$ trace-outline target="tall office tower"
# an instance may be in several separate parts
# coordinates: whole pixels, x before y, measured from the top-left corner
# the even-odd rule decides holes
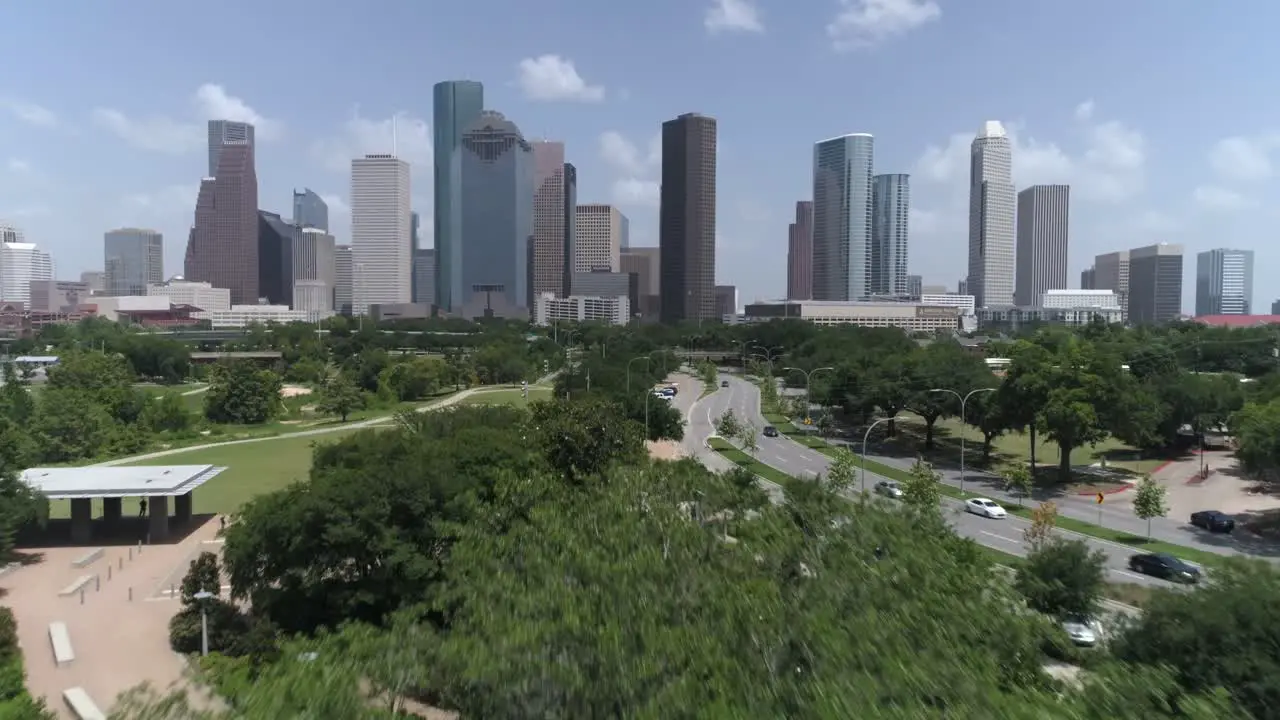
[[[184,273],[187,280],[208,282],[215,287],[229,289],[233,304],[254,304],[259,300],[258,215],[258,191],[255,164],[253,125],[214,119],[208,124],[210,176],[202,180],[197,198],[194,222],[190,232],[186,253]]]
[[[1280,299],[1272,302],[1271,309],[1271,315],[1280,315]]]
[[[327,204],[317,193],[306,187],[302,192],[293,190],[293,224],[303,227],[314,227],[329,233],[329,210]]]
[[[16,226],[0,221],[0,242],[7,243],[20,243],[25,242],[23,232]]]
[[[726,316],[732,316],[737,314],[738,302],[738,291],[735,285],[717,285],[714,289],[716,301],[716,310],[718,315],[722,318]]]
[[[577,205],[575,213],[576,235],[574,253],[574,271],[578,273],[606,270],[613,272],[619,272],[622,236],[627,223],[625,215],[613,205],[592,203]]]
[[[54,267],[51,257],[38,249],[34,243],[18,242],[0,242],[0,301],[15,303],[20,303],[29,308],[31,301],[31,285],[33,281],[52,281],[54,277]]]
[[[872,255],[874,138],[871,134],[858,133],[822,141],[814,145],[813,182],[813,298],[817,300],[842,301],[866,299],[872,292]]]
[[[418,257],[419,239],[420,217],[416,211],[411,211],[410,218],[410,231],[408,241],[409,243],[411,263],[410,282],[410,296],[412,302],[416,302],[419,295],[418,288],[418,280],[419,276],[413,263],[417,262]]]
[[[630,222],[628,217],[624,214],[622,217],[622,222],[619,247],[623,249],[630,247]]]
[[[370,305],[410,303],[412,298],[411,278],[412,262],[408,241],[411,224],[411,185],[409,163],[388,154],[374,154],[352,160],[351,176],[351,241],[354,275],[353,313],[357,315],[366,315]]]
[[[1080,277],[1080,289],[1096,289],[1096,271],[1094,267],[1089,267],[1082,271]]]
[[[1129,251],[1119,251],[1095,256],[1093,280],[1093,289],[1112,290],[1118,297],[1118,301],[1121,307],[1127,309],[1127,299],[1129,291],[1130,275],[1130,256]]]
[[[90,294],[93,295],[104,295],[106,290],[106,275],[105,271],[85,271],[80,274],[80,281],[88,285]]]
[[[414,287],[415,294],[413,300],[414,304],[429,305],[434,305],[435,301],[434,283],[435,279],[435,251],[431,249],[425,249],[419,248],[414,255],[413,268],[415,280]]]
[[[1251,315],[1253,292],[1253,274],[1254,252],[1250,250],[1216,249],[1197,253],[1195,314],[1199,316],[1206,315]]]
[[[630,247],[620,251],[620,272],[635,276],[631,286],[635,288],[634,297],[628,297],[631,302],[630,312],[644,320],[656,320],[660,310],[660,250],[656,247]]]
[[[1128,251],[1129,261],[1128,300],[1127,316],[1129,322],[1135,325],[1164,323],[1177,319],[1181,314],[1183,270],[1183,249],[1181,245],[1161,243]]]
[[[1038,306],[1044,293],[1049,290],[1066,289],[1068,285],[1069,185],[1035,185],[1020,191],[1017,196],[1016,241],[1016,280],[1014,298],[1015,305],[1025,307]]]
[[[1011,142],[999,121],[987,121],[971,144],[971,164],[969,198],[968,294],[974,295],[976,307],[1008,306],[1013,303],[1015,284],[1015,191],[1011,176],[1012,154]]]
[[[552,293],[559,297],[567,295],[564,281],[565,221],[565,147],[563,142],[535,141],[531,143],[534,164],[534,224],[530,291],[533,297],[546,293]],[[532,308],[532,297],[526,302]]]
[[[452,288],[454,308],[462,308],[467,317],[491,316],[515,317],[522,312],[527,313],[531,298],[528,291],[530,246],[534,232],[535,161],[532,147],[523,137],[518,127],[499,112],[486,111],[463,133],[460,149],[461,227],[460,254],[450,260],[460,263],[460,284]],[[437,246],[437,263],[441,257]]]
[[[254,302],[263,300],[272,305],[292,305],[293,283],[292,261],[294,245],[301,233],[301,227],[290,223],[278,214],[263,210],[258,210],[258,297]]]
[[[333,311],[336,283],[335,237],[320,228],[299,228],[291,249],[291,292],[290,305],[294,310],[317,311]]]
[[[574,260],[576,252],[577,224],[576,216],[577,200],[577,174],[576,167],[570,163],[565,163],[563,168],[564,186],[562,215],[564,219],[564,232],[561,255],[562,265],[562,285],[565,296],[572,295],[572,280],[575,270]]]
[[[814,210],[812,201],[798,201],[795,207],[795,221],[788,226],[787,280],[787,299],[796,300],[807,300],[812,298],[813,290],[813,220]]]
[[[159,283],[164,280],[163,261],[163,236],[158,231],[138,228],[123,228],[107,231],[104,235],[104,293],[113,296],[144,296],[149,284]]]
[[[695,113],[686,113],[662,124],[662,158],[659,223],[661,320],[671,324],[684,320],[713,320],[717,318],[714,292],[716,257],[717,121],[713,118]]]
[[[906,294],[908,298],[918,301],[924,293],[923,278],[919,275],[907,275],[907,289]]]
[[[334,309],[341,314],[349,316],[353,314],[352,310],[354,299],[354,267],[352,257],[352,250],[350,245],[336,245],[335,250],[335,272]]]
[[[910,195],[908,174],[882,174],[873,176],[872,208],[871,292],[875,294],[898,296],[908,296],[907,280]]]
[[[461,274],[461,164],[460,147],[463,133],[479,118],[484,108],[483,84],[473,81],[449,81],[436,84],[433,89],[434,245],[436,252],[436,305],[447,311],[461,308],[463,296]]]

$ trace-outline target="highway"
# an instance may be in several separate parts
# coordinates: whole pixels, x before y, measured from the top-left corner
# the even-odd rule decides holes
[[[707,447],[705,440],[715,434],[714,423],[729,408],[741,420],[749,420],[762,428],[765,422],[760,412],[760,392],[754,384],[733,376],[721,375],[730,385],[696,401],[701,389],[700,382],[691,381],[687,390],[683,383],[676,403],[686,414],[686,433],[684,444],[686,451],[714,470],[728,470],[734,465]],[[1030,523],[1026,520],[1012,515],[1003,520],[992,520],[964,512],[960,501],[945,497],[943,511],[958,534],[972,539],[982,545],[1019,556],[1025,556],[1029,550],[1022,534]],[[782,436],[774,438],[759,436],[759,449],[755,456],[759,461],[797,477],[810,477],[826,472],[829,461],[826,456]],[[1161,587],[1176,587],[1165,581],[1130,572],[1127,568],[1128,557],[1136,552],[1133,548],[1067,531],[1058,531],[1063,535],[1078,539],[1106,555],[1110,581]],[[865,481],[868,488],[885,478],[867,471]],[[862,473],[857,484],[861,490]]]

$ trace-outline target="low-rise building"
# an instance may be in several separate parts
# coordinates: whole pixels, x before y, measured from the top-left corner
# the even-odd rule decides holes
[[[835,325],[850,324],[868,327],[897,327],[909,332],[955,331],[961,328],[962,309],[952,306],[928,305],[922,303],[900,302],[830,301],[805,300],[749,303],[745,307],[744,322],[764,322],[783,319],[801,319],[821,325]]]
[[[166,282],[147,285],[147,297],[165,297],[172,305],[188,305],[207,311],[221,311],[230,310],[230,289],[214,287],[210,282],[188,281],[180,276],[176,276]]]
[[[942,293],[925,293],[919,296],[918,303],[922,305],[953,307],[959,308],[964,315],[974,315],[976,306],[975,296],[944,292]]]
[[[535,298],[534,320],[538,326],[547,326],[557,321],[568,321],[572,322],[595,321],[605,322],[616,325],[626,325],[631,315],[629,301],[626,295],[610,297],[573,296],[558,298],[552,293],[542,293]]]
[[[1107,308],[1122,309],[1119,295],[1111,289],[1055,289],[1046,291],[1040,298],[1040,307],[1055,309],[1088,308]]]
[[[1082,326],[1098,321],[1108,324],[1122,323],[1125,311],[1118,307],[1079,307],[1059,308],[1003,306],[999,307],[980,308],[977,312],[978,326],[984,330],[1015,331],[1025,326],[1039,324],[1049,324],[1071,326]]]
[[[334,311],[318,311],[294,310],[284,305],[232,305],[228,310],[193,312],[194,317],[208,322],[212,329],[246,327],[256,324],[286,324],[296,322],[306,322],[315,323],[334,315]]]

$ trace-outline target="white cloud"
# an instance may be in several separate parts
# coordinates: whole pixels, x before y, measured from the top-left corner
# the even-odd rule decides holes
[[[605,87],[598,85],[589,85],[579,74],[572,61],[555,54],[545,54],[535,58],[522,59],[518,65],[518,84],[527,98],[536,101],[556,101],[601,102],[605,96]]]
[[[8,171],[17,174],[28,173],[31,169],[30,164],[25,160],[14,158],[7,160],[6,167]]]
[[[1081,103],[1076,107],[1074,115],[1077,120],[1082,121],[1090,121],[1093,117],[1095,105],[1094,101],[1090,99]]]
[[[4,110],[21,121],[34,126],[48,128],[57,126],[59,122],[57,115],[52,111],[39,105],[19,100],[0,98],[0,110]]]
[[[715,34],[726,32],[763,33],[765,29],[758,9],[751,0],[712,0],[712,4],[706,11],[704,18],[704,26],[708,32]]]
[[[150,219],[193,213],[200,185],[175,183],[155,190],[130,194],[124,198],[124,205],[129,211],[130,215],[141,216]]]
[[[1241,194],[1226,188],[1208,185],[1203,185],[1195,188],[1192,194],[1193,200],[1200,206],[1209,210],[1222,211],[1237,210],[1252,206],[1252,202]]]
[[[329,193],[321,193],[319,197],[327,204],[331,218],[334,215],[349,215],[351,209],[345,198],[337,194]]]
[[[429,125],[425,120],[406,112],[398,112],[387,118],[377,119],[360,116],[358,107],[352,118],[345,123],[337,136],[317,141],[312,146],[312,155],[327,168],[335,172],[349,172],[353,159],[369,154],[392,152],[394,134],[395,155],[409,162],[415,170],[429,177],[433,154],[433,136]]]
[[[651,140],[643,153],[638,146],[616,131],[607,131],[601,135],[599,142],[600,156],[616,176],[612,186],[613,201],[621,205],[657,206],[660,185],[654,176],[661,168],[661,136],[656,134]]]
[[[840,0],[841,9],[835,19],[826,26],[827,33],[838,51],[869,48],[941,18],[942,11],[936,0]]]
[[[220,119],[254,123],[255,127],[255,139],[260,142],[278,139],[283,133],[283,123],[263,116],[241,99],[228,94],[221,85],[206,83],[198,88],[191,98],[194,119],[175,119],[161,115],[142,117],[132,117],[119,110],[111,108],[94,108],[92,118],[96,124],[113,133],[129,144],[143,150],[177,155],[197,151],[207,145],[207,120]]]
[[[1209,155],[1209,163],[1214,172],[1226,179],[1245,182],[1260,181],[1272,177],[1274,170],[1270,155],[1280,147],[1280,137],[1273,135],[1256,137],[1235,136],[1219,140],[1211,149]]]

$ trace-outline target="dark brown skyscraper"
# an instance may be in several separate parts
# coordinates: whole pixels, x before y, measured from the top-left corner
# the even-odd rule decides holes
[[[715,291],[717,123],[716,119],[690,112],[664,123],[662,131],[662,162],[659,223],[661,320],[669,324],[686,320],[717,320]]]
[[[229,289],[232,304],[257,304],[259,297],[259,243],[258,198],[255,163],[253,126],[249,124],[215,120],[209,122],[209,159],[213,176],[202,181],[185,259],[185,275],[187,280],[209,282],[215,287]]]
[[[796,203],[796,219],[789,227],[787,266],[787,300],[812,300],[813,290],[813,201],[801,201]]]

